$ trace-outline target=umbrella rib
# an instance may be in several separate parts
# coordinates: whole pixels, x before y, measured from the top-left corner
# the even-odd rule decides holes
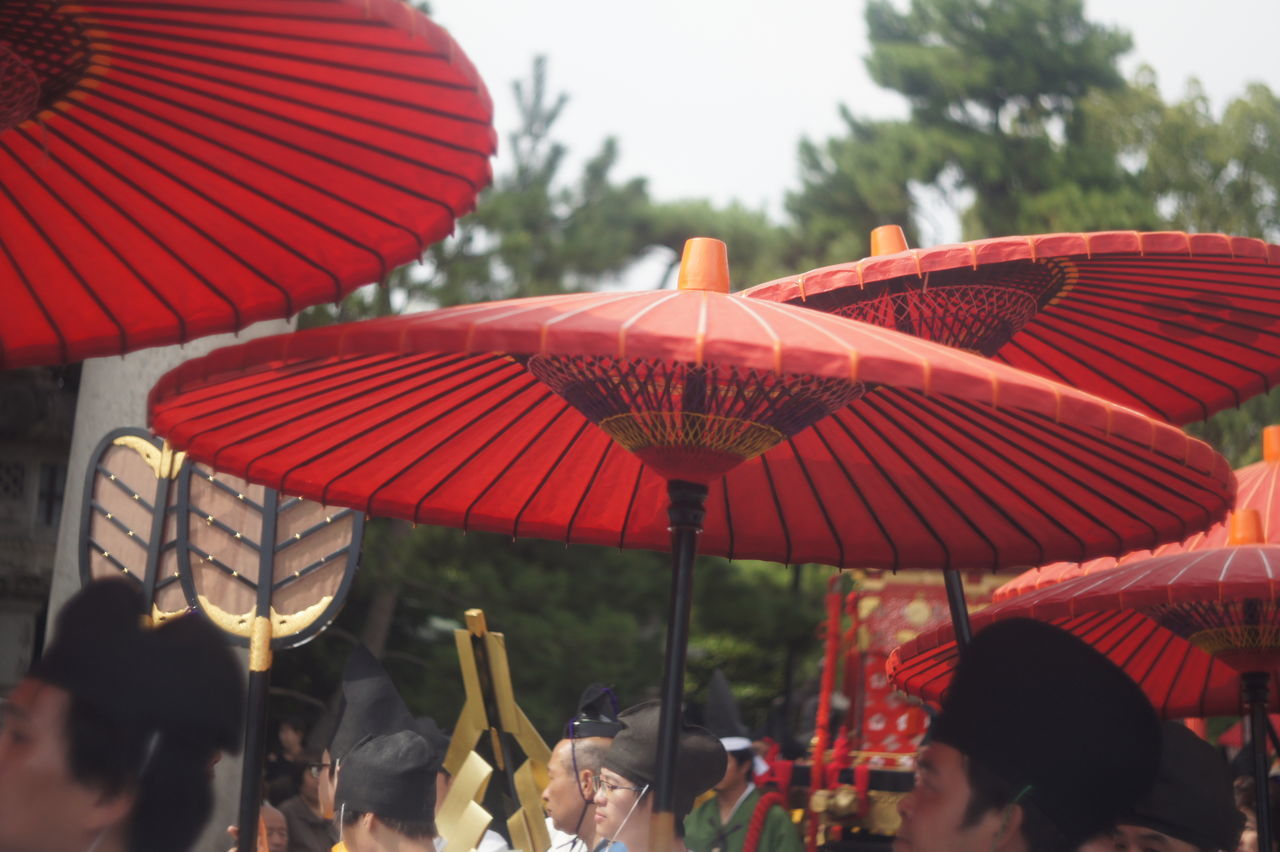
[[[238,27],[225,24],[213,24],[207,21],[187,21],[175,18],[162,21],[165,32],[140,28],[113,26],[111,31],[144,34],[154,37],[170,37],[167,28],[197,28],[204,32],[226,33],[236,36],[248,36],[299,43],[303,45],[323,45],[415,57],[438,59],[448,59],[448,55],[433,44],[430,52],[391,45],[293,33],[280,29]],[[145,10],[153,15],[158,10],[207,14],[223,12],[233,19],[255,17],[287,25],[297,22],[304,22],[330,25],[335,29],[358,25],[377,30],[387,29],[393,32],[409,35],[398,27],[374,20],[341,18],[302,14],[288,16],[269,13],[255,13],[251,9],[223,10],[208,6],[185,6],[174,4],[146,4]],[[145,24],[149,19],[141,19],[136,16],[95,9],[92,16],[95,23],[120,21]],[[237,46],[235,42],[216,42],[244,52],[250,48]],[[132,8],[143,9],[142,4],[122,4]],[[109,7],[113,4],[98,1],[94,5]]]
[[[892,562],[896,565],[899,561],[899,555],[897,545],[874,506],[858,486],[855,478],[844,465],[844,461],[835,451],[821,427],[826,426],[826,421],[821,421],[811,427],[813,431],[821,441],[848,484],[853,494],[861,504],[867,515],[871,517],[892,554]]]
[[[835,420],[849,439],[857,446],[862,454],[877,470],[883,480],[898,496],[932,538],[945,557],[940,568],[950,568],[951,554],[945,543],[925,517],[922,511],[914,503],[881,463],[875,454],[870,453],[849,427],[838,416]],[[852,404],[844,410],[866,423],[866,418],[855,412]],[[871,393],[860,398],[859,403],[870,403]],[[898,549],[893,545],[895,561],[898,557]]]
[[[129,260],[50,185],[23,160],[15,156],[13,151],[0,138],[0,145],[22,168],[64,211],[75,219],[106,250],[131,272],[136,280],[171,314],[179,329],[179,340],[184,343],[188,338],[186,320],[164,295],[152,285],[137,267]],[[206,279],[183,261],[178,261],[229,307],[234,316],[236,329],[241,328],[240,312],[234,303],[209,283]],[[64,172],[129,220],[138,224],[97,188],[86,182],[78,172],[64,168]],[[43,238],[52,246],[49,235],[40,228]],[[112,321],[123,329],[123,324],[116,321],[113,316]],[[101,304],[105,312],[107,307]],[[61,251],[57,251],[61,259]]]
[[[418,103],[379,95],[364,89],[322,83],[316,79],[276,71],[269,74],[257,67],[228,61],[217,62],[148,44],[145,48],[134,48],[141,50],[141,54],[122,52],[118,56],[127,60],[139,55],[156,55],[182,60],[195,61],[212,67],[240,71],[252,77],[295,84],[330,94],[348,95],[361,100],[409,110],[423,115],[452,120],[488,128],[490,120],[489,116],[472,116],[431,107]],[[403,82],[422,83],[449,90],[479,93],[479,86],[470,84],[455,84],[411,76],[398,78]],[[368,74],[372,73],[366,68],[358,68],[354,70]],[[105,51],[106,55],[112,55],[112,51]],[[120,45],[131,46],[126,41]],[[332,67],[325,63],[323,67],[328,68]]]
[[[68,137],[59,128],[46,126],[50,131],[94,163],[218,248],[241,265],[255,273],[262,281],[279,292],[287,307],[289,314],[293,312],[292,299],[288,292],[269,276],[232,249],[212,233],[201,228],[150,191]],[[333,272],[323,267],[289,244],[269,233],[229,207],[211,198],[171,172],[145,160],[112,138],[80,121],[72,114],[60,112],[64,118],[131,158],[145,168],[152,168],[184,187],[230,217],[279,247],[332,281],[336,292],[341,296],[342,290],[341,283]]]
[[[236,43],[167,32],[157,32],[135,27],[114,26],[103,36],[101,53],[109,56],[118,54],[127,57],[130,51],[168,53],[177,53],[150,45],[147,39],[161,39],[174,44],[200,47],[233,54],[250,54],[328,70],[334,70],[403,83],[421,83],[448,90],[472,91],[475,87],[467,83],[434,79],[409,73],[391,71],[354,63],[337,61],[331,56],[321,58],[262,47],[249,48]],[[218,61],[215,56],[190,53],[185,55],[191,60],[211,64]],[[433,52],[416,54],[424,59],[435,60],[447,60],[447,54]],[[376,53],[380,48],[376,45],[360,45],[361,49]],[[266,33],[267,38],[277,39],[282,36],[278,33]],[[225,62],[228,67],[238,67],[232,62]],[[316,43],[325,43],[317,38]]]
[[[618,544],[619,549],[625,549],[626,537],[640,490],[640,486],[645,470],[645,466],[639,463],[636,467],[636,475],[628,501],[622,524],[620,524]]]
[[[358,250],[362,250],[375,259],[380,269],[379,278],[384,278],[389,271],[387,259],[375,249],[349,236],[339,229],[257,188],[249,181],[240,179],[227,170],[216,167],[208,160],[200,160],[166,140],[154,135],[147,135],[149,141],[191,164],[196,169],[218,176],[280,210],[284,211]],[[149,112],[134,104],[119,100],[100,90],[95,95],[184,133],[190,132],[168,120]],[[81,102],[77,107],[125,130],[133,130],[123,125],[115,116]],[[211,203],[225,209],[207,193],[183,181],[192,192]],[[177,180],[175,176],[151,161],[150,167]],[[342,294],[340,289],[335,288],[336,297],[340,298]],[[207,137],[206,142],[224,147]],[[254,225],[256,230],[265,235],[265,230]],[[293,313],[291,301],[288,313]]]
[[[112,78],[113,88],[136,94],[147,100],[173,107],[175,111],[198,116],[301,154],[419,199],[433,203],[455,216],[460,215],[444,201],[411,189],[395,181],[356,167],[354,163],[319,153],[272,135],[251,125],[189,106],[180,101],[149,90],[128,84],[117,76]],[[481,187],[467,175],[434,164],[421,157],[413,157],[295,120],[293,126],[399,161],[408,166],[458,180],[477,192]],[[206,135],[199,135],[201,140],[256,163],[268,170],[289,178],[395,226],[403,227],[373,211],[357,204],[262,159],[249,156],[245,151],[220,142]],[[278,117],[269,111],[200,90],[184,89],[188,94],[196,94],[217,102],[271,119]],[[142,113],[178,131],[194,134],[184,125],[144,110],[132,102],[106,96],[100,88],[97,93],[105,99]],[[159,80],[135,71],[135,75],[167,85],[178,86],[175,82]],[[488,155],[479,155],[482,163],[488,160]]]
[[[759,457],[770,495],[772,499],[780,525],[784,540],[783,559],[777,560],[786,564],[790,564],[792,560],[792,546],[791,537],[785,521],[785,514],[776,484],[768,463],[767,454]]]
[[[0,232],[0,250],[9,261],[9,266],[13,267],[14,273],[26,289],[32,301],[42,314],[53,333],[58,337],[58,359],[62,364],[70,360],[66,336],[60,328],[45,305],[37,294],[27,274],[18,263],[18,259],[9,248],[9,243],[5,241],[4,234]],[[26,209],[16,201],[3,182],[0,182],[0,191],[4,191],[10,202],[29,222],[29,216]],[[108,319],[114,323],[119,332],[120,339],[124,340],[124,329],[108,312]],[[0,364],[9,360],[0,350]],[[90,292],[90,297],[97,303],[97,294]],[[84,286],[84,280],[77,274],[76,279]]]
[[[730,490],[722,480],[720,484],[720,489],[723,500],[723,506],[725,530],[727,541],[726,554],[726,558],[733,561],[735,552],[735,532],[733,522],[733,516],[730,501]]]
[[[808,485],[826,525],[829,533],[837,548],[839,564],[842,568],[845,564],[845,549],[843,540],[835,523],[824,501],[820,499],[819,490],[805,461],[803,455],[796,447],[794,438],[788,438],[788,443],[795,452],[795,460],[802,476]],[[817,424],[810,428],[816,428]]]
[[[199,73],[193,69],[132,55],[131,63],[161,70],[171,75],[189,77],[204,83],[257,96],[280,103],[303,107],[309,111],[383,130],[411,140],[423,142],[460,153],[477,155],[487,160],[491,154],[489,147],[480,148],[415,131],[410,128],[350,112],[303,98],[290,96],[266,87],[260,87],[224,78],[212,73]],[[126,74],[165,85],[174,85],[172,78],[144,72],[132,66],[113,68],[113,74]],[[299,126],[321,135],[326,135],[345,141],[350,138],[317,124],[302,122],[296,118],[291,120]],[[226,101],[246,110],[274,117],[275,113],[250,105],[246,100]],[[423,161],[400,155],[385,148],[378,148],[384,153],[424,165]],[[217,97],[207,89],[192,89],[210,97]],[[357,144],[368,145],[367,140]]]
[[[586,502],[590,488],[583,488],[565,527],[564,544],[569,545],[572,541],[574,526],[581,511]],[[596,462],[589,481],[594,483],[611,451],[615,446],[614,441],[610,440],[604,443],[603,450]],[[585,420],[571,443],[576,444],[590,422]]]

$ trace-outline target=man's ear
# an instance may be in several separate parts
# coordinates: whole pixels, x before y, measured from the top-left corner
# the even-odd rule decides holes
[[[132,791],[111,793],[101,792],[95,795],[86,813],[85,824],[89,830],[100,831],[116,826],[122,826],[133,809],[136,799],[136,792]]]
[[[579,769],[578,782],[581,794],[585,800],[590,801],[594,799],[595,792],[593,781],[595,773],[589,769]]]
[[[1024,811],[1020,804],[1012,803],[1001,809],[999,827],[992,843],[993,852],[1010,852],[1026,848],[1022,834],[1022,822],[1024,818]]]

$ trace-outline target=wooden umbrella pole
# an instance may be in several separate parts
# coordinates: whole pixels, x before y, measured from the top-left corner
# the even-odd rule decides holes
[[[1258,850],[1271,850],[1272,829],[1270,809],[1270,798],[1268,786],[1267,731],[1269,723],[1267,711],[1269,684],[1269,675],[1265,672],[1251,672],[1243,675],[1244,691],[1250,714],[1250,737],[1253,756],[1253,771],[1255,783],[1256,819],[1258,838]]]
[[[969,617],[961,576],[958,570],[953,568],[948,568],[943,570],[948,602],[957,644],[960,650],[967,648],[972,639]]]
[[[705,514],[706,485],[674,480],[668,483],[670,528],[672,539],[672,579],[660,710],[658,748],[650,847],[657,852],[667,852],[674,834],[674,782],[682,715],[684,669],[689,636],[694,560]]]

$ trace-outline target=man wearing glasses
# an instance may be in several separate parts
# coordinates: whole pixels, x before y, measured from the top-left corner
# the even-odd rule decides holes
[[[297,795],[281,803],[279,810],[284,813],[289,832],[288,852],[328,852],[336,840],[331,820],[326,818],[319,799],[319,780],[322,773],[327,773],[328,768],[322,759],[322,752],[312,749],[304,752],[305,765]]]
[[[548,768],[549,781],[542,795],[543,806],[548,815],[552,852],[589,852],[597,847],[594,813],[595,783],[599,777],[601,760],[621,726],[617,719],[617,701],[609,687],[593,684],[583,694],[579,703],[579,712],[567,723],[564,737],[554,746]]]

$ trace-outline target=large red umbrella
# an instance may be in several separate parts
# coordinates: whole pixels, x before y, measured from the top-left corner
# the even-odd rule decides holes
[[[1268,706],[1276,710],[1276,682],[1280,653],[1280,545],[1242,544],[1147,559],[1100,573],[1073,579],[996,604],[972,616],[974,630],[1006,618],[1029,617],[1052,623],[1080,636],[1123,668],[1145,691],[1159,714],[1167,718],[1238,714],[1244,704],[1253,720],[1256,780],[1260,798],[1259,817],[1260,844],[1269,843],[1265,797],[1267,778],[1264,736]],[[948,626],[923,634],[894,651],[887,665],[890,678],[906,692],[937,702],[946,690],[959,652]]]
[[[984,354],[1180,424],[1203,419],[1271,388],[1280,378],[1280,246],[1245,237],[1177,232],[1113,231],[1000,237],[922,250],[906,250],[905,241],[889,247],[890,253],[791,276],[749,289],[746,296],[803,305],[879,324]]]
[[[1224,521],[1181,541],[1168,543],[1151,550],[1134,551],[1118,557],[1103,557],[1085,562],[1059,562],[1029,570],[996,589],[992,597],[996,602],[1070,579],[1107,570],[1142,559],[1187,551],[1219,548],[1228,544],[1229,528]],[[1263,460],[1236,470],[1237,487],[1236,508],[1256,510],[1259,527],[1257,541],[1280,545],[1280,425],[1272,425],[1263,429]]]
[[[729,296],[722,243],[717,264],[685,266],[679,291],[573,294],[473,305],[256,340],[188,362],[163,377],[151,393],[153,427],[198,459],[290,493],[423,522],[568,541],[673,550],[673,592],[664,683],[664,717],[655,811],[670,818],[670,790],[695,548],[729,556],[848,565],[998,568],[1057,552],[1100,553],[1175,537],[1216,519],[1232,491],[1226,460],[1176,428],[1033,375],[891,331],[782,305]]]
[[[398,0],[217,0],[122,0],[71,4],[29,0],[0,5],[0,303],[0,368],[57,363],[177,342],[295,313],[308,305],[332,301],[421,255],[426,246],[450,233],[455,218],[468,212],[490,176],[489,158],[495,143],[488,92],[449,34]]]

